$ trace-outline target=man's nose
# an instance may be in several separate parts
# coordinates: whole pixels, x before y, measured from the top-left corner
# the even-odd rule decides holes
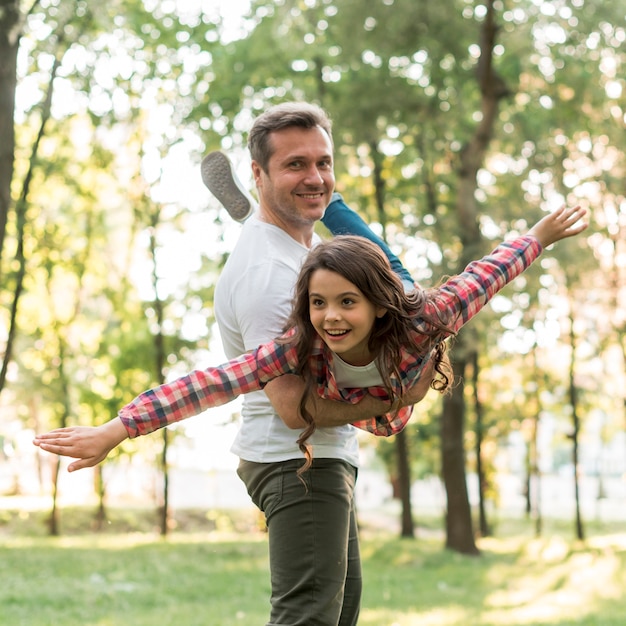
[[[305,179],[305,183],[312,185],[319,185],[324,183],[324,179],[319,169],[316,165],[312,165],[307,169]]]

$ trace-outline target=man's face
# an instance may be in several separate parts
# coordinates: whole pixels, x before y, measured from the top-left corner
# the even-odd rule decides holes
[[[280,226],[287,227],[310,226],[322,217],[330,201],[334,189],[333,154],[331,141],[325,131],[319,127],[308,129],[297,127],[292,127],[273,132],[270,137],[273,149],[272,155],[269,161],[267,174],[254,160],[252,166],[260,201],[261,213]]]

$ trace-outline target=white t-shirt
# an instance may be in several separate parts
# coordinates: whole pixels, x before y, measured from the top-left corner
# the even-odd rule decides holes
[[[308,250],[278,227],[261,221],[254,215],[244,223],[239,239],[220,276],[215,291],[215,311],[225,352],[228,358],[233,358],[279,336],[291,310],[293,291],[300,267]],[[241,426],[231,450],[242,459],[255,462],[275,462],[304,457],[296,443],[300,431],[288,428],[275,412],[265,393],[261,391],[244,395]],[[313,447],[313,458],[338,458],[358,467],[358,446],[356,428],[350,425],[332,428],[319,428],[308,441]],[[314,243],[320,240],[315,236]]]

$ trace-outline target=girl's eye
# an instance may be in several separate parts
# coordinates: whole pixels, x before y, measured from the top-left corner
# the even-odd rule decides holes
[[[315,307],[319,307],[323,305],[323,301],[319,299],[315,299],[311,301],[311,305]]]

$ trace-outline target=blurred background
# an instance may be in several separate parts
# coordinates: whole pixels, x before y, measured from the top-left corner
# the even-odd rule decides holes
[[[459,383],[449,397],[430,393],[401,435],[385,441],[363,436],[358,498],[361,515],[382,513],[401,536],[413,536],[420,514],[439,517],[448,548],[471,555],[477,537],[490,535],[499,516],[518,516],[540,535],[544,516],[571,520],[573,537],[584,538],[587,520],[623,520],[626,515],[626,142],[626,10],[622,3],[593,0],[516,1],[336,0],[276,1],[154,0],[96,3],[74,0],[3,1],[0,16],[0,504],[5,510],[49,510],[48,533],[63,533],[63,507],[81,505],[106,518],[107,507],[152,506],[166,535],[175,509],[252,507],[234,471],[237,459],[228,451],[240,417],[238,402],[120,447],[98,468],[68,475],[63,462],[32,447],[32,435],[63,425],[103,423],[143,390],[193,369],[223,361],[212,305],[214,283],[240,230],[200,182],[199,163],[208,150],[226,150],[245,184],[251,185],[245,137],[253,118],[269,105],[289,99],[319,102],[334,119],[337,190],[383,236],[422,285],[431,286],[563,203],[587,207],[592,225],[583,236],[561,243],[503,291],[457,338],[452,352]]]

